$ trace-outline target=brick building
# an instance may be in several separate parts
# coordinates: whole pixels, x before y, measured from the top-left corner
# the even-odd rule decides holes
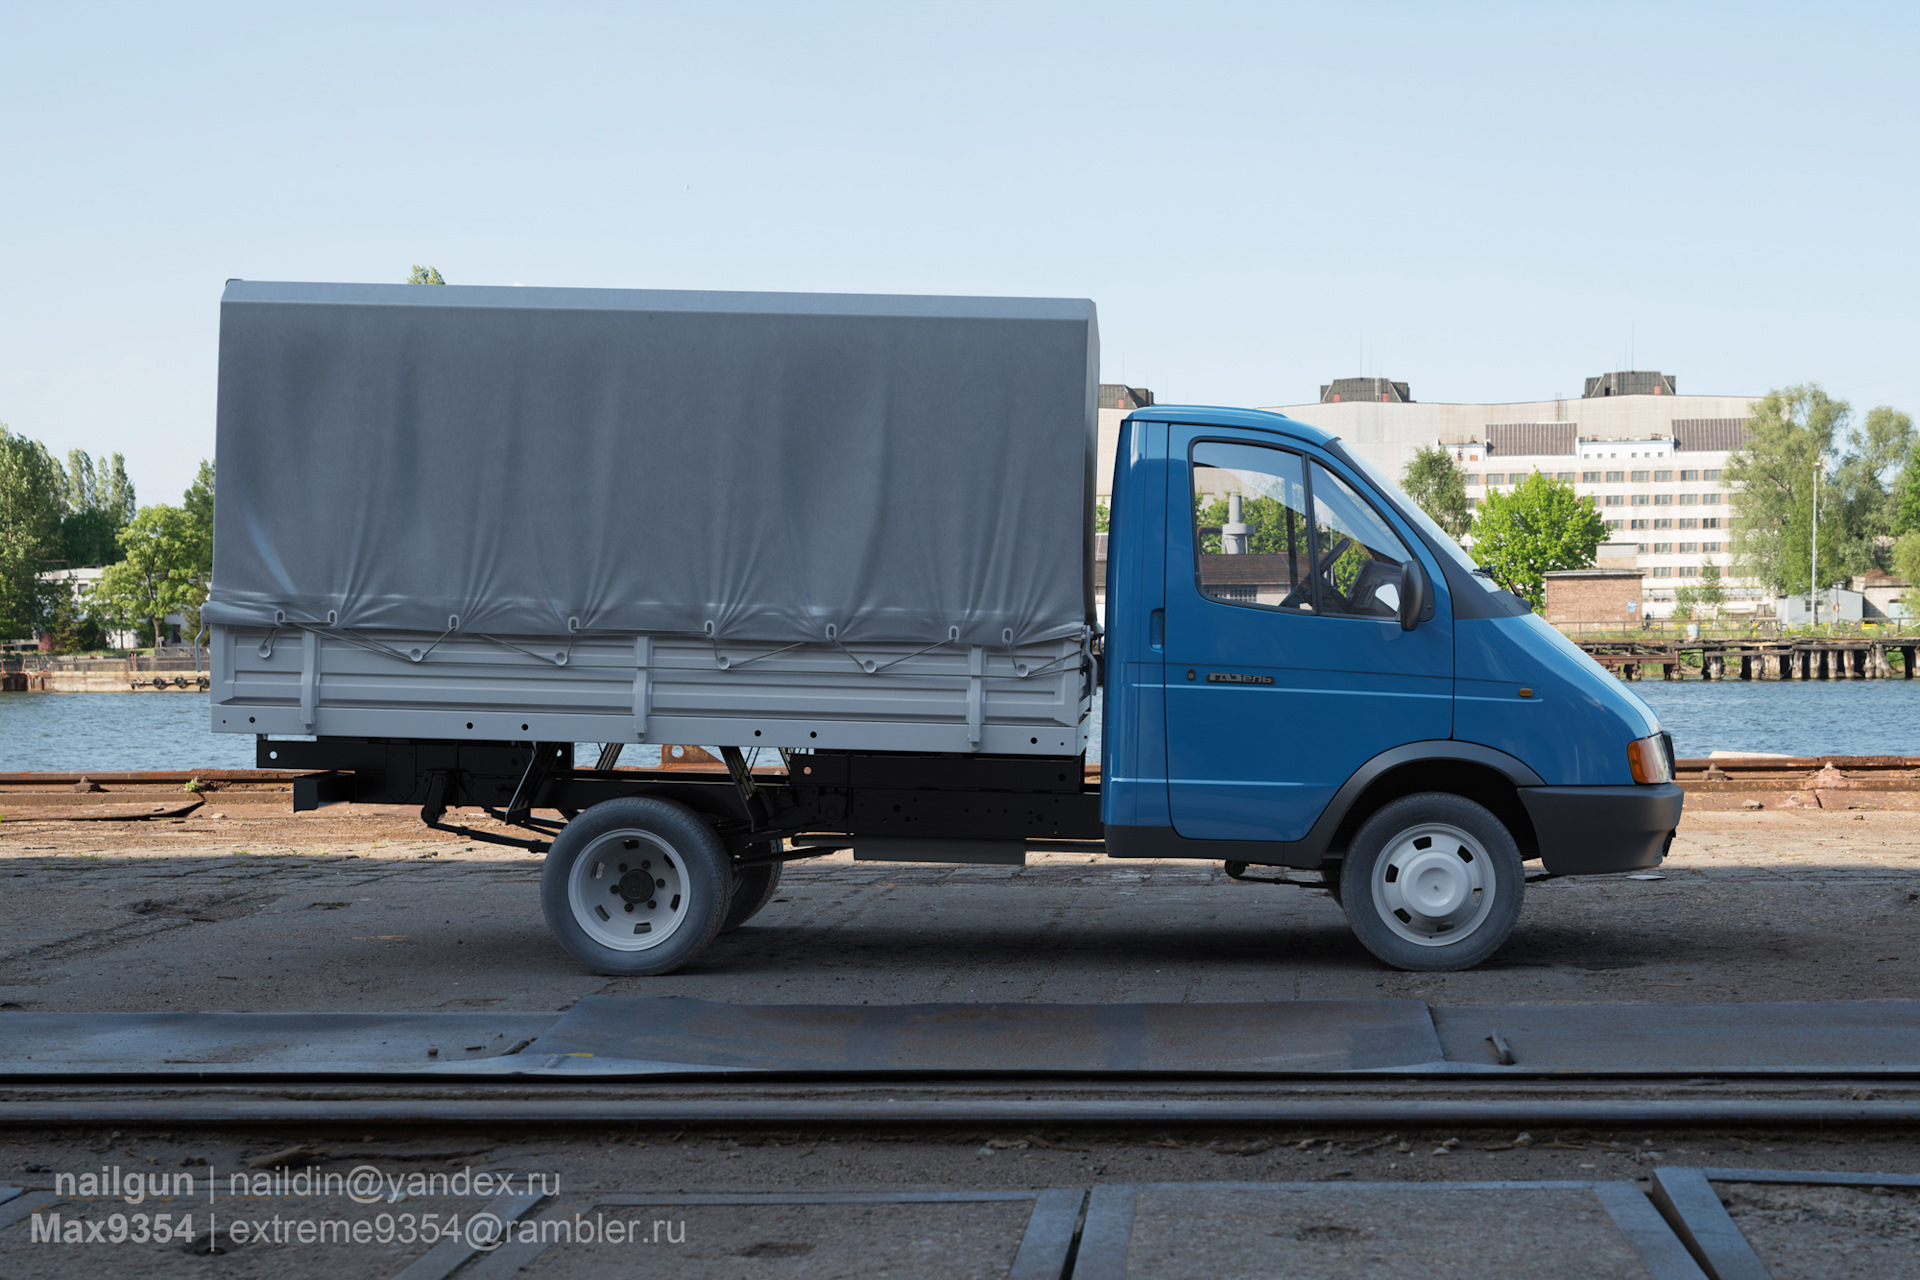
[[[1590,622],[1635,623],[1641,618],[1642,578],[1638,569],[1595,569],[1551,571],[1545,574],[1545,597],[1544,616],[1548,622],[1558,625]]]

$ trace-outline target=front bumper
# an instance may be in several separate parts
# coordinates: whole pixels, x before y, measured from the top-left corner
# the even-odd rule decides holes
[[[1654,785],[1610,786],[1555,786],[1517,789],[1533,825],[1545,870],[1560,875],[1624,872],[1656,866],[1662,861],[1681,816],[1684,794],[1679,784],[1669,783]]]

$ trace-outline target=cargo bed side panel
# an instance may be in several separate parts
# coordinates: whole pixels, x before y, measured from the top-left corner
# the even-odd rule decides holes
[[[260,734],[493,741],[678,742],[739,746],[1056,755],[1082,752],[1090,693],[1075,639],[1023,646],[1016,652],[950,644],[921,654],[911,645],[717,645],[704,637],[588,635],[565,639],[254,627],[220,624],[213,628],[213,726],[216,731]]]

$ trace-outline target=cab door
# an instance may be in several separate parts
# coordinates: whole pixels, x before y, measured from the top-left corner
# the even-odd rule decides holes
[[[1176,832],[1190,839],[1296,841],[1305,836],[1340,786],[1367,760],[1393,746],[1451,735],[1453,666],[1451,617],[1443,577],[1415,535],[1339,463],[1314,451],[1201,427],[1170,428],[1166,542],[1165,704],[1170,815]],[[1433,614],[1410,632],[1397,619],[1400,568],[1417,555],[1432,585]]]

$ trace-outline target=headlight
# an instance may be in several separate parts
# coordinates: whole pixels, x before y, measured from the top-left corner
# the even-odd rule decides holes
[[[1673,777],[1672,763],[1662,735],[1655,735],[1631,742],[1628,748],[1630,773],[1636,783],[1650,785],[1671,782]]]

